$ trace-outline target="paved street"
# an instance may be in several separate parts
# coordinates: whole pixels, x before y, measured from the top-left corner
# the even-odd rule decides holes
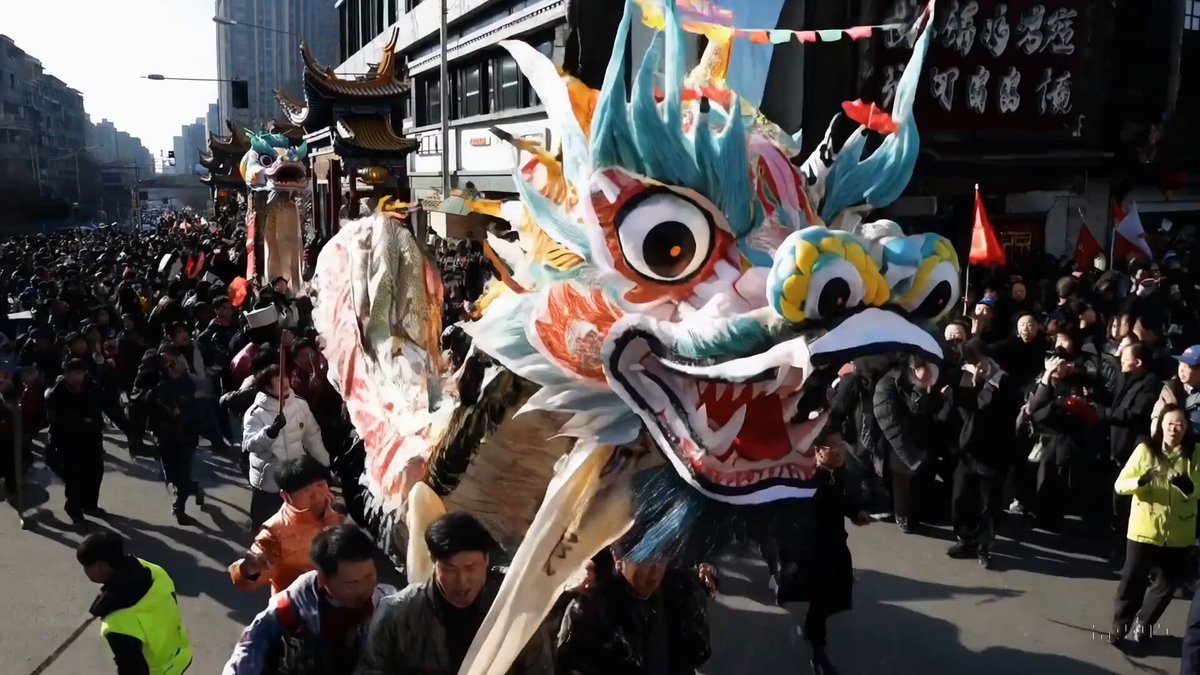
[[[1176,673],[1179,638],[1188,604],[1174,602],[1161,625],[1170,633],[1147,657],[1127,658],[1092,634],[1092,626],[1106,627],[1116,582],[1097,558],[1060,552],[1055,538],[1039,533],[1022,534],[1023,543],[1003,541],[996,550],[997,571],[983,571],[972,561],[950,561],[944,555],[947,535],[903,536],[891,525],[877,524],[853,531],[851,542],[857,568],[856,609],[831,621],[831,651],[844,674],[929,673],[1099,675],[1105,673]],[[229,463],[203,454],[202,478],[209,487],[209,502],[203,511],[191,507],[199,526],[176,526],[153,460],[129,461],[122,443],[112,443],[101,503],[114,514],[109,523],[133,540],[133,552],[163,565],[173,574],[196,650],[194,674],[217,674],[242,626],[266,600],[266,591],[246,595],[232,588],[223,567],[246,546],[249,495]],[[4,617],[0,622],[1,675],[28,675],[77,628],[95,592],[74,562],[73,547],[82,535],[69,527],[61,510],[61,485],[30,494],[39,505],[35,531],[21,532],[10,510],[0,510],[0,572],[5,580]],[[704,674],[807,673],[807,653],[785,612],[769,604],[763,565],[733,559],[722,565],[724,593],[713,619],[714,655]],[[46,671],[44,675],[87,675],[109,673],[94,624]]]

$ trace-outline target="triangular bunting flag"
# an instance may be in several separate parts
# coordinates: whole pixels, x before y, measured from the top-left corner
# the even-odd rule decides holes
[[[795,34],[795,31],[776,29],[769,32],[770,41],[775,44],[784,44],[790,42]]]

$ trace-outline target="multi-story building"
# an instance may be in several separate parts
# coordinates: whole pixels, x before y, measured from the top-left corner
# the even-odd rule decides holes
[[[140,138],[131,136],[126,132],[118,130],[112,122],[104,118],[100,123],[93,125],[88,135],[93,139],[88,145],[94,148],[90,153],[102,167],[111,165],[136,166],[139,170],[148,174],[154,172],[154,162],[150,151],[145,148]]]
[[[213,103],[208,106],[205,118],[206,134],[215,133],[219,135],[224,132],[225,126],[220,114],[220,108],[218,103]]]
[[[217,24],[218,78],[225,80],[245,80],[248,85],[248,107],[240,110],[234,107],[232,82],[222,82],[219,91],[219,117],[247,128],[262,128],[278,114],[275,90],[300,90],[303,68],[299,47],[301,41],[305,42],[315,57],[326,63],[336,63],[338,54],[337,12],[332,0],[215,0],[215,15],[228,22]]]
[[[0,35],[0,181],[27,196],[31,193],[47,199],[75,200],[79,197],[75,156],[87,147],[86,118],[81,94],[55,77],[44,72],[41,62],[23,51],[8,37]]]

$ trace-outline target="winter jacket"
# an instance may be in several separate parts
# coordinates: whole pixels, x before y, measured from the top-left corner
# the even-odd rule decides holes
[[[1100,406],[1098,411],[1102,420],[1110,427],[1109,432],[1111,459],[1123,464],[1127,461],[1140,437],[1149,436],[1152,411],[1161,389],[1161,381],[1152,373],[1144,371],[1140,373],[1119,373],[1115,378],[1112,398],[1110,404]]]
[[[153,389],[139,396],[139,401],[148,417],[160,445],[175,448],[196,448],[199,438],[199,422],[194,381],[184,374],[174,378],[166,377],[161,378]]]
[[[1173,404],[1184,410],[1191,424],[1192,429],[1200,429],[1200,389],[1195,389],[1189,392],[1184,384],[1175,376],[1165,382],[1153,407],[1149,432],[1151,436],[1157,433],[1165,405]]]
[[[316,570],[302,575],[282,592],[273,596],[266,607],[242,633],[229,660],[222,671],[222,675],[351,675],[362,647],[369,621],[365,621],[348,636],[348,644],[331,646],[321,635],[321,611],[328,601],[323,599]],[[372,605],[377,615],[382,598],[395,591],[390,586],[378,585],[373,596]]]
[[[557,668],[559,673],[586,675],[641,675],[646,672],[648,658],[654,646],[649,643],[654,613],[659,607],[665,621],[667,673],[671,675],[693,675],[711,656],[711,648],[706,593],[692,574],[684,570],[673,569],[668,571],[658,592],[647,601],[636,597],[623,576],[615,573],[604,577],[591,592],[580,595],[568,606],[562,622],[557,642]]]
[[[458,664],[452,662],[442,611],[445,601],[441,599],[434,579],[418,584],[412,584],[397,594],[385,599],[376,612],[357,675],[453,675],[458,672]],[[553,675],[552,646],[542,625],[533,635],[508,673],[512,675]],[[490,609],[503,580],[502,573],[492,571],[476,603],[480,624]]]
[[[960,453],[973,459],[980,468],[996,471],[1008,466],[1014,458],[1012,450],[1014,427],[1012,422],[1020,406],[1019,391],[999,365],[993,362],[986,381],[978,386],[973,386],[969,379],[964,383],[962,378],[951,387],[948,404],[958,430],[956,448]],[[971,373],[964,373],[963,378],[972,378]]]
[[[57,451],[68,453],[100,448],[105,425],[103,417],[106,413],[120,429],[127,429],[128,424],[123,412],[112,398],[106,396],[98,384],[86,377],[80,391],[72,391],[61,376],[46,394],[46,408],[50,425],[50,439],[52,447]]]
[[[920,469],[927,457],[927,450],[923,445],[919,431],[929,420],[933,398],[931,393],[915,385],[903,370],[893,370],[879,380],[874,392],[873,401],[875,419],[882,437],[881,441],[892,453],[889,464],[893,471],[915,472]]]
[[[1157,459],[1148,444],[1138,444],[1113,486],[1117,494],[1133,497],[1127,537],[1131,541],[1159,546],[1176,547],[1191,547],[1196,541],[1197,488],[1200,484],[1200,458],[1195,453],[1188,459],[1177,448],[1166,455],[1165,461]],[[1168,480],[1173,473],[1187,476],[1192,483],[1190,491],[1186,491]],[[1139,480],[1155,467],[1159,472],[1144,486],[1139,486]]]
[[[1064,466],[1073,461],[1083,458],[1084,439],[1087,423],[1084,418],[1074,413],[1068,402],[1082,395],[1082,380],[1070,379],[1049,385],[1039,382],[1027,405],[1036,432],[1044,446],[1046,454],[1045,462],[1060,466]]]
[[[343,517],[332,508],[333,494],[329,493],[320,518],[316,514],[321,508],[299,511],[286,502],[278,512],[266,521],[249,550],[262,561],[266,569],[253,579],[241,573],[241,559],[228,568],[233,582],[241,590],[252,590],[270,584],[273,595],[289,587],[299,576],[314,569],[310,555],[311,543],[318,533],[342,523]]]
[[[279,400],[259,391],[250,408],[246,411],[243,421],[243,450],[250,454],[250,483],[252,487],[276,494],[279,490],[274,477],[274,467],[283,461],[298,458],[306,453],[328,468],[330,460],[322,439],[320,429],[306,402],[294,395],[288,397],[283,404],[283,411],[286,421],[285,427],[273,436],[270,428],[280,411]]]

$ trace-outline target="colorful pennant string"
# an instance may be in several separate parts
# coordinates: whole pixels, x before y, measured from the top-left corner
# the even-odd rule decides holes
[[[723,42],[733,38],[747,39],[756,44],[785,44],[794,40],[800,43],[826,43],[849,39],[854,41],[868,39],[878,31],[895,30],[904,31],[910,28],[909,24],[897,23],[868,25],[834,29],[817,30],[749,29],[733,27],[721,22],[732,19],[732,13],[706,0],[674,0],[679,8],[682,26],[688,32],[703,35],[714,41]],[[665,14],[660,0],[636,0],[643,12],[643,23],[651,29],[662,30],[665,26]],[[932,0],[925,13],[931,16]]]

